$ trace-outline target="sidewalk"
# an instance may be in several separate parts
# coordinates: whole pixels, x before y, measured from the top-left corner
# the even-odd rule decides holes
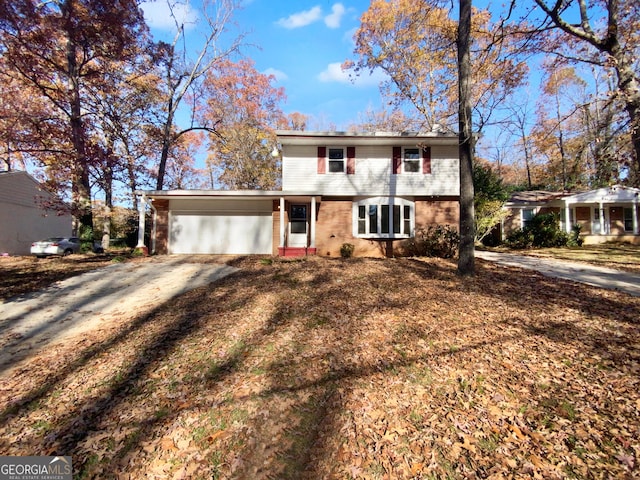
[[[561,260],[519,255],[508,253],[501,253],[475,250],[475,257],[503,265],[535,270],[547,276],[569,280],[607,289],[617,290],[633,296],[640,296],[640,275],[618,270],[602,267],[593,266],[585,263],[572,262]]]

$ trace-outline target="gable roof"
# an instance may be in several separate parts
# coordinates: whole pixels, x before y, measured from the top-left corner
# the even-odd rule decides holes
[[[38,181],[25,171],[0,171],[0,202],[4,203],[27,206],[33,206],[37,198],[44,198],[49,199],[52,197],[50,193],[44,190]]]
[[[598,189],[567,196],[563,200],[567,203],[598,203],[635,202],[640,202],[640,189],[636,188],[615,185],[610,187],[606,187]]]
[[[512,206],[524,206],[545,204],[555,200],[561,199],[569,194],[566,192],[555,192],[549,191],[538,190],[534,191],[521,191],[512,193],[509,199],[506,203]]]

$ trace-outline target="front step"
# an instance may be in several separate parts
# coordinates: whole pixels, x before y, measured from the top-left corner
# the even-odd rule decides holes
[[[282,257],[301,257],[311,255],[316,255],[317,248],[313,247],[314,248],[308,247],[278,247],[278,255]]]

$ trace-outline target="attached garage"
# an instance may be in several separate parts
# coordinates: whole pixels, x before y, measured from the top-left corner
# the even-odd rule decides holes
[[[273,221],[272,214],[273,204],[272,200],[217,199],[197,200],[181,200],[170,200],[168,249],[170,254],[271,254],[273,249]]]

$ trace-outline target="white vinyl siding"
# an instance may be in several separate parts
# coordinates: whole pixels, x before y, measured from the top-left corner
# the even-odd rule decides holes
[[[431,146],[432,173],[428,175],[419,173],[408,175],[392,175],[393,144],[387,146],[356,146],[355,157],[356,170],[353,175],[317,174],[317,146],[283,145],[283,191],[307,192],[322,195],[401,195],[410,196],[414,195],[455,196],[459,195],[459,165],[457,148],[453,146]]]
[[[52,199],[51,195],[40,188],[38,182],[25,172],[17,171],[13,172],[0,172],[0,253],[7,253],[11,255],[29,255],[31,243],[48,237],[57,236],[65,237],[71,235],[72,229],[72,218],[70,214],[65,212],[59,215],[57,211],[44,209],[43,203]]]

